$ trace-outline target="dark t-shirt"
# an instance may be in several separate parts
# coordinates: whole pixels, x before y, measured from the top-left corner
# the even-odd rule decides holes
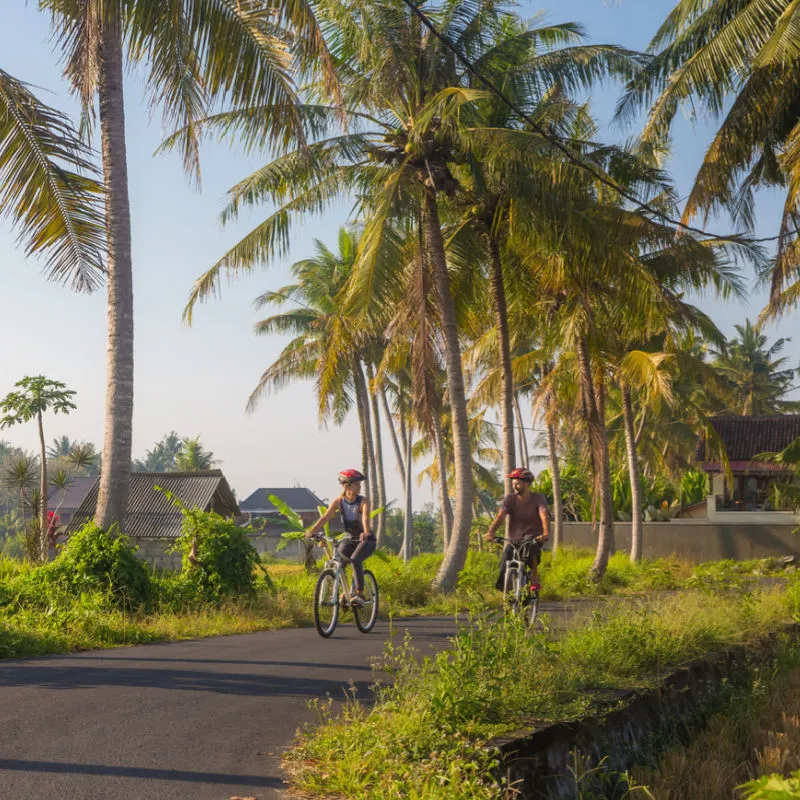
[[[505,495],[501,507],[508,515],[510,520],[508,534],[508,538],[514,542],[518,542],[525,538],[541,536],[544,531],[539,509],[547,509],[547,500],[543,495],[533,492],[528,492],[524,498],[513,494]]]

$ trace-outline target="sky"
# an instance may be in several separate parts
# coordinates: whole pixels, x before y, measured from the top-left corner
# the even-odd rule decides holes
[[[186,437],[199,434],[241,499],[259,487],[303,485],[325,498],[334,495],[338,470],[360,464],[359,435],[355,415],[340,428],[320,428],[312,383],[301,383],[264,398],[254,414],[245,414],[246,400],[266,367],[278,356],[288,339],[256,337],[252,328],[260,317],[252,305],[255,296],[290,282],[289,265],[312,254],[315,237],[335,248],[338,227],[347,220],[350,207],[345,203],[296,227],[289,257],[223,286],[221,297],[198,308],[191,328],[180,317],[193,281],[270,210],[266,207],[222,228],[219,218],[227,189],[268,159],[256,155],[246,157],[228,146],[206,145],[202,152],[203,189],[199,191],[186,179],[178,154],[153,156],[165,133],[159,116],[148,109],[140,78],[134,71],[126,80],[126,108],[133,243],[135,329],[135,388],[133,453],[136,458],[171,429]],[[106,349],[105,292],[81,296],[45,279],[40,259],[26,259],[7,221],[0,221],[0,397],[25,375],[43,374],[75,389],[77,409],[71,415],[45,418],[47,440],[63,435],[103,444]],[[27,0],[5,0],[0,40],[0,68],[35,87],[42,100],[73,115],[77,109],[64,82],[46,16]],[[593,43],[613,43],[641,51],[676,2],[669,0],[536,0],[518,4],[518,14],[527,18],[542,10],[547,22],[579,21]],[[670,168],[682,197],[687,193],[713,128],[681,119],[676,123]],[[748,316],[753,320],[765,304],[766,291],[752,288],[745,301],[724,303],[709,295],[696,300],[727,335]],[[758,200],[758,235],[775,235],[780,219],[780,195],[765,192]],[[591,93],[592,110],[601,121],[610,123],[619,87],[607,85]],[[0,430],[0,439],[31,450],[38,448],[37,430],[31,425]],[[402,485],[386,442],[389,498],[401,499]],[[622,128],[612,123],[602,131],[604,141],[621,141],[637,132],[636,125]],[[797,314],[766,330],[770,336],[791,336]],[[794,367],[800,362],[800,338],[785,348]],[[416,490],[415,509],[434,498],[429,487]],[[709,223],[719,233],[731,232],[724,219]]]

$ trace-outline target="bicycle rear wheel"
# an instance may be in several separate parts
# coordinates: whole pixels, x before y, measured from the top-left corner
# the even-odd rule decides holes
[[[335,630],[338,620],[339,608],[336,575],[333,570],[324,570],[320,575],[315,586],[313,611],[315,626],[319,634],[325,638],[329,638]]]
[[[360,607],[353,607],[353,611],[356,624],[359,630],[363,633],[369,633],[374,627],[377,620],[379,603],[379,595],[377,582],[372,572],[368,570],[364,570],[364,605]]]
[[[508,568],[505,573],[503,593],[504,608],[514,614],[518,614],[520,610],[520,598],[519,575],[517,568]]]

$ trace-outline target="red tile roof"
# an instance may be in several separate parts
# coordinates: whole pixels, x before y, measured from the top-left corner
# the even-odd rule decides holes
[[[800,415],[783,415],[756,417],[730,415],[712,418],[710,422],[725,447],[729,461],[748,461],[762,453],[781,451],[800,437]],[[708,461],[705,452],[705,443],[702,438],[698,443],[697,454],[698,461]]]

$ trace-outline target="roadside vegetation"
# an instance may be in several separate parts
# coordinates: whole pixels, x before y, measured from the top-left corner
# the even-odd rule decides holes
[[[308,572],[299,564],[268,557],[260,560],[241,529],[216,515],[185,509],[184,533],[175,546],[182,553],[183,567],[179,572],[155,571],[142,561],[126,538],[109,534],[92,524],[72,537],[54,561],[38,567],[12,558],[0,558],[0,658],[311,625],[315,572]],[[545,552],[542,567],[544,601],[640,594],[686,588],[745,587],[767,574],[781,575],[787,566],[779,559],[744,562],[718,562],[695,567],[679,560],[658,559],[633,565],[624,553],[614,555],[602,580],[594,583],[587,578],[591,552],[563,549],[555,561]],[[441,564],[442,554],[423,554],[407,562],[396,556],[373,557],[368,564],[379,581],[382,617],[479,613],[501,607],[501,596],[493,587],[498,565],[498,552],[471,550],[454,592],[444,595],[431,589],[432,580]]]
[[[783,800],[800,797],[800,670],[795,659],[793,668],[778,670],[771,680],[755,683],[748,694],[735,696],[724,711],[712,718],[707,729],[687,747],[676,748],[665,754],[656,768],[637,768],[632,771],[633,784],[642,787],[632,792],[631,798],[642,800],[649,797],[658,800],[728,800],[741,797],[750,800]]]
[[[285,761],[297,789],[319,796],[359,798],[394,797],[459,800],[498,797],[498,787],[490,774],[498,759],[489,744],[494,737],[539,723],[574,719],[605,707],[616,690],[655,686],[668,670],[695,658],[737,644],[754,646],[767,635],[776,633],[797,613],[800,584],[794,579],[788,587],[742,593],[715,594],[713,604],[703,591],[691,591],[652,600],[637,600],[596,612],[583,624],[561,634],[547,632],[531,637],[518,625],[477,618],[456,636],[453,649],[418,663],[408,641],[389,648],[386,666],[393,672],[394,685],[379,688],[377,703],[369,708],[353,698],[341,714],[333,715],[330,706],[321,706],[319,726],[302,733]]]

